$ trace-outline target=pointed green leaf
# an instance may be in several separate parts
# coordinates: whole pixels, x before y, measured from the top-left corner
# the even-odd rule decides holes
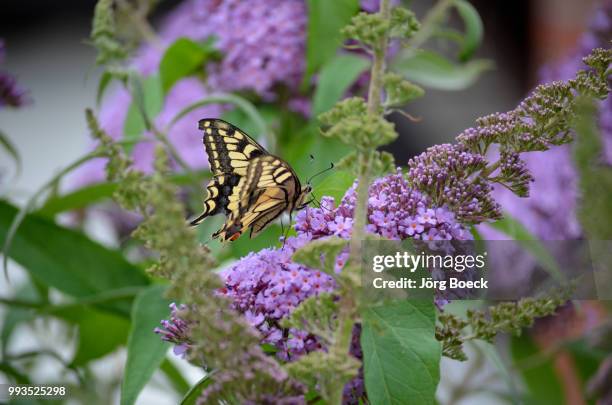
[[[104,291],[133,286],[140,286],[148,284],[148,279],[140,269],[124,259],[120,253],[106,248],[88,238],[80,232],[59,226],[48,219],[33,215],[27,215],[16,234],[7,255],[21,265],[38,280],[67,294],[76,297],[87,297]],[[13,219],[17,213],[17,209],[5,201],[0,201],[0,245],[4,244],[7,233]],[[112,307],[122,312],[126,311],[129,300],[112,303]]]
[[[461,49],[459,53],[459,60],[463,62],[469,60],[480,45],[482,41],[484,28],[483,27],[483,23],[478,12],[471,3],[465,0],[455,0],[453,4],[456,8],[464,23],[465,27]]]
[[[130,81],[132,85],[132,101],[128,109],[123,128],[124,132],[123,140],[128,141],[136,141],[141,138],[145,130],[149,129],[150,123],[162,109],[164,96],[159,76],[153,75],[143,79],[138,76],[133,76]],[[131,151],[134,145],[125,145],[126,150]]]
[[[214,47],[214,40],[210,39],[203,43],[199,43],[187,38],[183,37],[178,39],[167,48],[161,60],[159,68],[160,73],[162,90],[165,95],[176,82],[185,77],[193,74],[199,71],[203,72],[203,68],[207,61],[218,56],[218,52]]]
[[[197,404],[197,400],[201,395],[203,390],[209,385],[213,382],[210,373],[201,379],[197,384],[193,386],[185,396],[180,403],[180,405],[193,405]]]
[[[352,16],[355,15],[359,8],[359,2],[356,0],[308,0],[308,24],[307,33],[306,68],[305,83],[308,83],[310,77],[322,66],[336,54],[338,48],[341,44],[343,39],[340,30],[348,24]]]
[[[421,50],[422,51],[407,53],[402,53],[392,62],[392,69],[401,74],[408,79],[427,87],[435,89],[456,91],[465,89],[474,84],[481,74],[493,67],[493,63],[487,60],[478,59],[462,64],[456,64],[439,54],[431,51]]]
[[[77,326],[78,332],[78,343],[77,350],[71,364],[76,367],[82,366],[93,360],[100,358],[114,351],[121,345],[125,344],[130,323],[127,318],[104,311],[98,310],[88,306],[80,305],[76,306],[69,306],[53,310],[51,314],[67,321]]]
[[[317,116],[322,113],[332,108],[335,103],[345,94],[350,85],[354,83],[358,76],[362,73],[369,67],[370,63],[367,59],[353,54],[337,54],[323,66],[319,75],[317,86],[313,101],[313,116]]]
[[[415,405],[435,403],[435,394],[440,376],[439,364],[441,357],[440,343],[435,339],[435,310],[433,301],[409,300],[368,308],[362,314],[363,321],[362,325],[361,344],[363,351],[365,385],[369,400],[375,405],[402,405],[409,399],[409,403]]]
[[[121,405],[129,405],[134,404],[138,396],[153,374],[160,366],[168,350],[169,345],[153,332],[154,328],[158,326],[161,320],[168,317],[169,311],[169,300],[162,298],[166,287],[159,285],[152,285],[138,295],[134,302],[132,312],[132,325],[130,330],[127,348],[127,358],[121,392]]]
[[[11,157],[15,162],[17,170],[18,175],[21,171],[22,165],[21,158],[17,149],[14,145],[10,140],[7,135],[0,131],[0,145]]]

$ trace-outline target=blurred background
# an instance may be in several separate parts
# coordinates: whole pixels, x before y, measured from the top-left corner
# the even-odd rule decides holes
[[[95,0],[74,0],[62,2],[3,0],[0,16],[0,36],[6,40],[7,52],[4,68],[15,73],[21,85],[30,91],[33,104],[17,111],[0,110],[1,126],[21,151],[24,163],[23,173],[11,189],[19,200],[42,184],[54,171],[81,155],[90,143],[83,116],[83,106],[94,106],[98,74],[95,65],[95,50],[87,44]],[[427,96],[412,105],[411,114],[423,119],[418,125],[408,125],[400,119],[401,137],[390,149],[401,164],[430,145],[451,140],[464,129],[473,125],[475,118],[493,112],[510,110],[538,82],[537,73],[541,65],[559,60],[574,48],[597,2],[593,0],[550,0],[499,2],[480,0],[472,2],[481,14],[485,30],[484,43],[477,55],[493,60],[496,68],[483,74],[475,84],[467,89],[455,92],[428,90]],[[162,1],[152,20],[157,20],[179,1]],[[411,6],[421,16],[434,2],[415,0]],[[1,171],[9,169],[11,165],[2,165]]]
[[[95,51],[88,43],[95,0],[70,0],[49,2],[44,0],[3,0],[0,6],[0,36],[5,42],[6,54],[2,69],[11,72],[28,92],[31,103],[19,109],[0,109],[0,127],[20,152],[24,167],[19,177],[12,178],[13,166],[5,152],[0,150],[0,191],[14,201],[23,202],[57,171],[83,154],[91,144],[84,119],[83,107],[95,105],[96,89],[100,72],[95,65]],[[538,81],[538,73],[542,66],[561,60],[575,48],[596,4],[595,0],[536,0],[496,1],[476,0],[472,2],[479,12],[484,23],[484,42],[476,56],[494,61],[494,69],[486,72],[469,88],[457,91],[427,90],[426,96],[411,105],[410,114],[420,119],[416,125],[394,116],[400,132],[400,138],[387,148],[401,165],[430,145],[450,141],[464,129],[473,125],[476,117],[499,111],[511,110]],[[461,398],[455,391],[466,379],[466,375],[482,374],[484,379],[480,383],[476,375],[475,384],[504,387],[507,382],[496,372],[496,365],[475,355],[473,362],[461,363],[446,360],[440,394],[443,403],[451,403],[450,398]],[[38,332],[51,328],[49,334],[35,336],[26,328],[11,338],[10,345],[15,351],[47,345],[53,347],[53,323],[37,325]],[[93,369],[105,377],[110,387],[115,389],[125,359],[124,353],[119,352],[98,362]],[[138,401],[143,404],[168,403],[177,400],[164,389],[164,380],[160,378],[148,387]],[[0,283],[0,295],[9,296],[20,279],[20,269],[12,264],[10,285],[3,277]],[[154,24],[180,1],[161,1],[152,18]],[[96,239],[112,245],[113,241],[103,223],[90,231]],[[198,380],[199,371],[174,358],[172,362],[185,372],[191,382]],[[414,0],[411,5],[419,17],[434,4],[430,1]],[[60,366],[52,359],[37,368],[41,374],[53,374]],[[71,348],[57,348],[60,354],[69,356]],[[456,403],[476,403],[477,396]],[[481,403],[489,403],[486,395],[479,399]],[[498,376],[492,379],[486,377],[489,371]],[[460,26],[462,22],[457,18],[452,24]],[[0,383],[5,381],[0,372]]]

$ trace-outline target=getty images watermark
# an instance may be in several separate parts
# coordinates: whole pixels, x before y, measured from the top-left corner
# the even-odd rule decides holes
[[[434,279],[431,272],[436,270],[451,271],[462,273],[466,271],[481,270],[485,268],[487,252],[475,255],[469,254],[463,255],[426,253],[422,251],[417,254],[397,251],[392,255],[376,255],[372,257],[372,271],[378,273],[391,269],[396,270],[401,269],[412,274],[418,271],[427,272],[425,276],[420,278],[406,277],[400,277],[399,279],[389,280],[382,277],[375,277],[372,281],[372,287],[377,288],[426,289],[437,289],[443,291],[448,288],[473,289],[488,289],[488,281],[484,277],[474,280],[451,276],[446,279]]]
[[[437,300],[481,299],[494,300],[516,300],[526,297],[534,297],[544,294],[552,288],[572,287],[572,299],[612,300],[612,241],[567,240],[563,241],[472,241],[406,241],[368,240],[362,244],[362,283],[366,299],[421,299],[433,296]]]

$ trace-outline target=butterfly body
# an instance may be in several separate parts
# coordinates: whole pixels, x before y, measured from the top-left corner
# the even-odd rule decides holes
[[[222,228],[213,234],[213,238],[234,241],[246,230],[250,228],[250,237],[255,236],[274,220],[284,213],[303,208],[307,197],[310,192],[310,186],[302,187],[298,177],[289,164],[280,158],[270,154],[254,140],[238,128],[222,120],[216,119],[204,119],[199,122],[199,128],[204,131],[203,141],[208,157],[213,177],[207,185],[208,194],[204,202],[204,212],[190,224],[197,225],[207,217],[221,213],[226,215],[226,222]]]

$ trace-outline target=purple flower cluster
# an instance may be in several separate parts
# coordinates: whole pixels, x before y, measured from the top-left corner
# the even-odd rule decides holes
[[[465,150],[461,145],[444,144],[432,146],[420,155],[415,157],[408,162],[408,176],[414,187],[426,193],[437,206],[447,205],[462,222],[477,223],[490,219],[498,219],[501,215],[498,205],[491,196],[491,186],[485,178],[474,175],[486,168],[487,162],[482,155]]]
[[[7,72],[0,70],[0,109],[6,106],[18,108],[30,102],[27,95],[27,91],[23,89],[19,86],[15,77]],[[5,55],[5,45],[4,40],[0,39],[0,64],[4,63]]]
[[[280,84],[295,90],[300,83],[304,68],[305,36],[307,13],[305,2],[301,0],[259,0],[247,2],[236,0],[187,0],[170,14],[160,32],[162,43],[166,47],[180,37],[188,37],[195,40],[201,40],[211,37],[216,38],[215,46],[223,53],[222,60],[207,67],[208,81],[209,86],[216,91],[252,91],[264,98],[270,99],[275,97],[273,86]],[[149,46],[143,49],[134,63],[144,75],[156,72],[163,53],[156,47]]]
[[[331,276],[318,270],[308,268],[291,260],[293,253],[310,241],[335,235],[344,238],[350,238],[355,204],[355,187],[351,187],[336,208],[332,197],[323,197],[319,208],[306,208],[297,215],[295,228],[298,236],[288,238],[283,249],[267,249],[247,255],[221,272],[226,285],[217,293],[229,298],[234,308],[243,314],[249,323],[261,333],[262,342],[273,345],[279,358],[286,361],[292,361],[311,351],[324,349],[316,336],[302,330],[294,329],[286,330],[281,325],[281,320],[288,315],[307,298],[321,293],[334,291],[336,284]],[[367,230],[390,239],[418,239],[427,241],[468,240],[473,237],[468,229],[459,223],[455,216],[447,207],[434,207],[430,198],[412,188],[399,169],[396,173],[375,180],[369,190]],[[188,328],[178,317],[174,306],[170,321],[162,321],[163,329],[157,331],[165,340],[181,344],[180,354],[189,343]],[[344,403],[358,403],[364,392],[363,377],[361,373],[345,386]],[[359,327],[357,324],[350,353],[357,358],[361,359],[361,350],[359,346]],[[336,260],[336,272],[342,271],[349,252],[342,252]]]
[[[367,231],[380,235],[388,239],[401,240],[409,238],[429,241],[446,240],[465,240],[473,238],[468,230],[457,221],[454,213],[445,206],[435,206],[431,198],[411,187],[399,168],[396,173],[376,180],[370,185],[368,205],[368,220]],[[307,208],[299,213],[296,219],[296,230],[300,233],[311,235],[314,239],[332,235],[348,238],[352,227],[352,219],[356,200],[355,185],[347,191],[338,208],[334,208],[333,199],[323,197],[320,208]]]
[[[177,356],[184,356],[191,345],[189,324],[181,318],[180,313],[188,309],[184,304],[177,307],[175,303],[171,303],[170,306],[171,312],[169,320],[161,320],[161,328],[158,327],[154,329],[154,332],[160,335],[162,340],[175,344],[173,350]]]
[[[133,61],[134,67],[144,76],[151,76],[157,71],[165,49],[180,37],[187,37],[197,41],[201,41],[212,36],[216,39],[215,45],[222,53],[221,61],[209,63],[206,68],[206,83],[195,77],[182,79],[174,85],[166,96],[161,111],[153,120],[158,129],[165,129],[180,111],[213,93],[241,91],[253,93],[267,101],[275,100],[277,88],[286,88],[294,97],[289,100],[289,107],[301,112],[307,111],[309,107],[296,93],[304,70],[306,11],[305,1],[299,0],[258,0],[247,2],[235,0],[188,0],[177,7],[166,19],[159,32],[162,46],[146,46],[140,50]],[[219,117],[228,108],[220,105],[206,105],[192,111],[173,124],[167,134],[179,155],[191,168],[198,169],[205,167],[206,161],[202,156],[201,135],[194,124],[203,117]],[[121,88],[107,98],[103,104],[100,113],[100,126],[114,139],[119,140],[124,137],[124,123],[132,99],[127,90]],[[135,167],[147,173],[152,171],[154,143],[151,133],[144,133],[142,142],[135,146],[132,153]],[[98,182],[104,179],[105,159],[96,159],[84,165],[74,177],[72,183],[76,186]]]
[[[280,358],[287,360],[321,347],[316,337],[299,330],[285,331],[279,322],[308,297],[335,290],[335,280],[329,275],[294,262],[290,259],[296,250],[313,240],[333,236],[349,239],[352,227],[355,202],[355,187],[351,187],[336,208],[332,197],[323,197],[319,208],[306,208],[297,215],[295,228],[298,236],[287,239],[283,249],[266,249],[248,255],[221,272],[226,286],[218,292],[230,299],[235,309],[244,314],[249,323],[261,332],[263,342],[275,345]],[[472,236],[468,229],[459,222],[447,207],[435,207],[427,196],[411,188],[399,169],[397,172],[374,181],[369,191],[367,231],[395,240],[412,239],[428,241],[472,240]],[[175,322],[174,313],[169,325],[175,327],[180,334],[163,325],[171,334],[169,341],[184,341],[184,325]],[[336,259],[336,272],[341,271],[348,257],[346,250]]]
[[[218,292],[230,299],[235,309],[244,314],[248,322],[260,331],[263,343],[269,343],[276,347],[278,357],[289,362],[301,355],[322,348],[316,337],[304,331],[294,329],[284,330],[280,325],[280,320],[290,314],[302,301],[311,296],[333,291],[335,287],[335,282],[332,277],[318,270],[313,270],[291,261],[291,257],[295,250],[307,243],[311,239],[303,235],[287,240],[284,249],[265,249],[256,253],[251,253],[221,273],[226,286]]]
[[[544,153],[538,152],[528,153],[521,157],[535,180],[532,184],[529,198],[518,198],[512,191],[502,187],[495,187],[494,197],[509,214],[515,218],[520,218],[521,222],[534,234],[540,238],[547,240],[572,239],[581,237],[581,228],[576,216],[576,204],[578,195],[577,176],[573,163],[571,145],[564,145],[549,150]],[[542,82],[571,79],[582,66],[582,57],[586,56],[593,48],[599,47],[608,48],[612,32],[612,3],[606,1],[593,17],[588,31],[583,35],[579,49],[562,63],[546,67],[542,72],[541,77]],[[604,148],[604,161],[612,165],[612,96],[600,102],[599,109],[599,126]],[[503,238],[503,236],[489,229],[484,229],[484,235],[489,238]]]

